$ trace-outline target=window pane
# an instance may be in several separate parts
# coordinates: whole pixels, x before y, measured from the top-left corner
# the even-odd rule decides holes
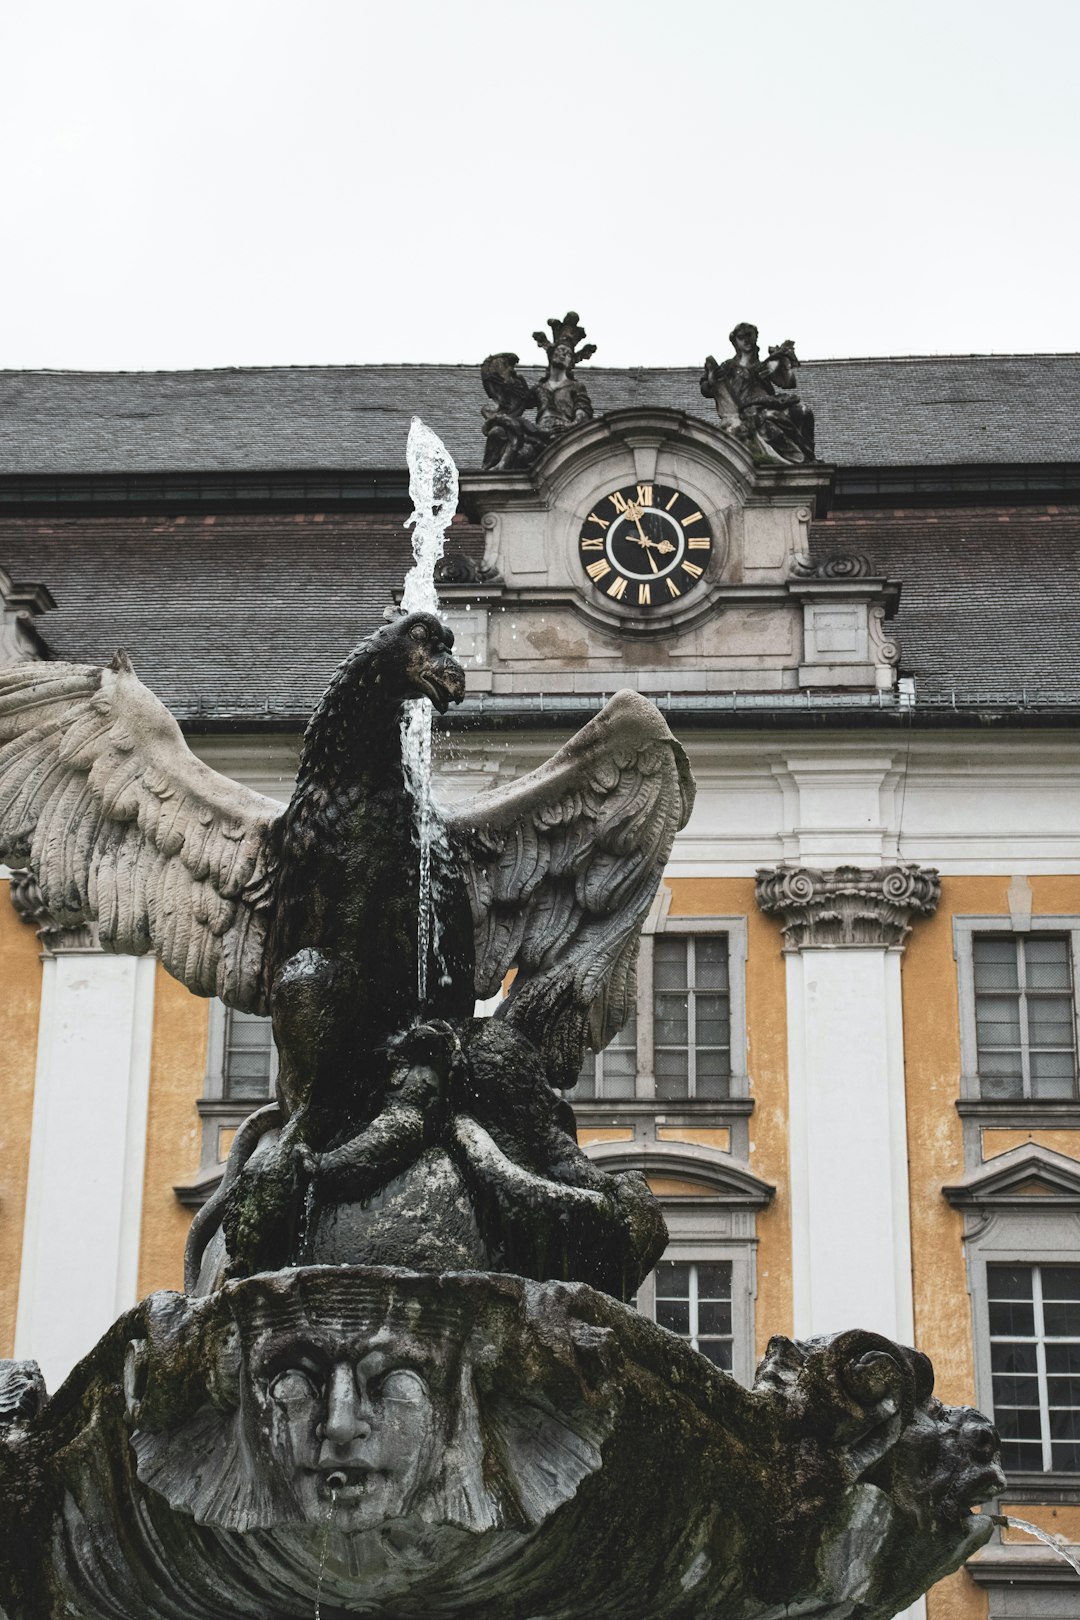
[[[730,1262],[715,1262],[711,1263],[698,1263],[696,1267],[698,1280],[699,1299],[717,1299],[730,1300],[732,1284],[732,1266]]]
[[[689,1298],[690,1276],[690,1267],[688,1263],[662,1260],[656,1267],[656,1289],[658,1297],[673,1298]]]
[[[1080,1472],[1080,1444],[1074,1443],[1061,1443],[1055,1442],[1052,1446],[1052,1465],[1055,1470],[1066,1472]]]
[[[702,937],[695,940],[695,986],[702,990],[726,990],[728,986],[728,958],[727,939]]]
[[[996,1343],[991,1345],[991,1363],[993,1370],[1014,1374],[1033,1374],[1037,1372],[1037,1355],[1034,1343]]]
[[[1023,1444],[1003,1441],[1001,1449],[1002,1465],[1007,1473],[1022,1471],[1042,1471],[1042,1451],[1041,1444]]]
[[[226,1014],[223,1086],[224,1098],[246,1102],[262,1102],[269,1097],[271,1089],[271,1070],[273,1049],[271,1023],[268,1018],[227,1009]]]
[[[656,1082],[658,1096],[665,1099],[687,1096],[688,1081],[687,1055],[685,1049],[681,1051],[656,1051],[655,1056]]]
[[[1020,1015],[1018,998],[999,996],[979,995],[976,1000],[976,1012],[979,1048],[988,1047],[1014,1047],[1020,1044]]]
[[[596,1094],[597,1055],[587,1049],[583,1061],[574,1090],[574,1101],[593,1099]]]
[[[1031,1045],[1064,1047],[1070,1050],[1074,1044],[1073,1037],[1072,1005],[1069,998],[1057,996],[1028,996],[1028,1017]]]
[[[1070,1303],[1044,1302],[1044,1324],[1047,1337],[1053,1338],[1080,1337],[1080,1304]]]
[[[1031,1300],[1033,1296],[1033,1288],[1031,1268],[1024,1266],[1010,1266],[999,1264],[992,1264],[987,1267],[987,1282],[991,1299],[1024,1299]]]
[[[1080,1343],[1064,1344],[1047,1344],[1045,1352],[1048,1374],[1060,1376],[1071,1375],[1080,1377]]]
[[[725,996],[698,993],[695,997],[696,1029],[697,1044],[707,1046],[728,1046],[730,1021],[728,1000]]]
[[[664,994],[656,997],[656,1013],[654,1027],[654,1040],[657,1045],[687,1044],[687,1017],[688,1001],[685,995],[679,996]]]
[[[730,1340],[719,1340],[699,1339],[698,1347],[701,1354],[705,1355],[713,1364],[726,1371],[732,1371],[732,1344]]]
[[[1057,1266],[1043,1265],[1041,1269],[1042,1292],[1044,1300],[1080,1302],[1080,1266]]]
[[[657,1298],[656,1305],[656,1321],[658,1325],[687,1338],[690,1332],[689,1301],[669,1300]]]
[[[1032,1337],[1035,1331],[1034,1310],[1033,1304],[1014,1301],[991,1302],[989,1308],[990,1331],[992,1335],[1008,1337]]]
[[[991,990],[1019,988],[1017,942],[1011,938],[1000,939],[988,936],[976,936],[973,941],[973,959],[976,990]]]
[[[669,937],[656,939],[654,945],[654,985],[657,990],[676,989],[687,989],[689,982],[687,976],[687,940]]]
[[[1048,936],[1032,936],[1027,938],[1025,946],[1026,980],[1029,990],[1047,990],[1052,989],[1071,990],[1071,976],[1069,956],[1069,941],[1064,937]]]

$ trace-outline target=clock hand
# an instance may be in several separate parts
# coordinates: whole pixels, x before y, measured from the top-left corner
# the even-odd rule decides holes
[[[646,553],[648,560],[654,574],[658,574],[659,570],[655,560],[652,554],[652,547],[649,548]],[[647,545],[650,543],[646,542],[644,543]]]

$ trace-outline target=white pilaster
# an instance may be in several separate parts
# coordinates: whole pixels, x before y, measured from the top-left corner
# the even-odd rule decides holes
[[[910,1345],[913,1338],[913,1319],[899,950],[882,948],[805,949],[787,954],[794,1313],[795,1335],[801,1339],[860,1326]]]
[[[38,1359],[51,1392],[136,1296],[149,1086],[155,960],[108,955],[93,947],[59,948],[44,963],[24,1237],[16,1330],[16,1356]]]

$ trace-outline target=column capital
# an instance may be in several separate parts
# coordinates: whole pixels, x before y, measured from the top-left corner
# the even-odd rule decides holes
[[[29,869],[16,869],[11,871],[10,886],[10,901],[17,915],[24,924],[34,927],[46,955],[99,950],[96,925],[92,923],[67,927],[58,925],[46,908],[36,878]]]
[[[756,900],[764,914],[782,918],[785,949],[796,952],[809,948],[903,948],[915,918],[934,914],[940,898],[940,879],[937,870],[903,862],[869,868],[846,865],[828,869],[783,864],[757,871]]]

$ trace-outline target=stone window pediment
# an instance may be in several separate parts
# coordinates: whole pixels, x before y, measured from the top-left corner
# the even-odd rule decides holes
[[[943,1186],[943,1194],[953,1207],[969,1211],[1007,1209],[1018,1204],[1029,1206],[1036,1200],[1051,1200],[1058,1209],[1080,1209],[1080,1162],[1032,1141],[991,1159],[957,1183]]]

